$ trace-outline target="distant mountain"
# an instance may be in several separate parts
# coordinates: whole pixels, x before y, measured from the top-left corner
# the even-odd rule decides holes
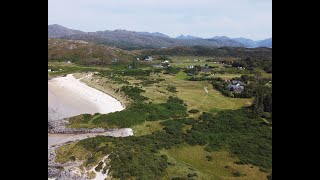
[[[270,38],[263,40],[258,41],[254,41],[250,39],[242,38],[234,38],[232,39],[244,45],[246,46],[244,47],[272,47],[272,38]]]
[[[245,45],[228,37],[224,36],[216,36],[210,39],[213,40],[220,42],[218,43],[222,43],[226,45],[224,46],[237,47],[245,47]]]
[[[272,38],[269,38],[264,40],[258,41],[257,42],[258,46],[261,47],[272,47]]]
[[[164,34],[157,32],[152,33],[146,32],[138,32],[138,34],[144,35],[148,35],[152,36],[161,37],[170,38],[170,37]]]
[[[189,35],[184,36],[186,35],[181,35],[175,38],[178,39],[201,39],[201,38]]]
[[[218,47],[222,47],[226,46],[231,47],[247,47],[246,45],[233,39],[223,36],[206,39],[190,36],[180,36],[176,38],[171,38],[164,34],[157,32],[152,33],[146,32],[139,32],[123,30],[116,30],[112,31],[108,30],[104,31],[89,32],[85,32],[71,29],[55,24],[56,25],[48,25],[48,38],[59,38],[71,40],[80,40],[102,44],[109,46],[115,46],[119,48],[126,49],[140,49],[161,48],[165,47],[188,46],[197,46]]]
[[[245,45],[247,47],[257,47],[257,43],[254,41],[250,39],[242,38],[233,38],[233,40],[234,40]]]

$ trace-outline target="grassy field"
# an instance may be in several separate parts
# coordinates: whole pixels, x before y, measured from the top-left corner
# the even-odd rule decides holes
[[[232,156],[226,151],[207,152],[203,148],[203,146],[194,146],[184,145],[184,146],[161,151],[160,154],[164,154],[168,157],[168,161],[171,165],[167,169],[165,177],[162,179],[169,179],[173,177],[187,177],[195,173],[197,174],[197,179],[202,180],[208,180],[225,179],[232,180],[230,179],[253,180],[261,180],[266,179],[267,173],[261,172],[258,167],[256,167],[249,165],[238,165],[234,163],[238,160],[237,158]],[[208,158],[205,156],[211,156],[212,160],[208,162]],[[235,176],[240,175],[239,178]]]
[[[212,59],[211,57],[207,57],[203,56],[202,57],[192,56],[174,56],[169,58],[173,59],[172,60],[171,66],[174,66],[182,68],[186,68],[188,66],[192,65],[194,66],[199,65],[203,65],[208,64],[209,66],[218,67],[222,67],[222,64],[219,64],[211,62],[208,62],[205,60]],[[198,61],[194,61],[194,59],[196,60]]]
[[[175,85],[177,89],[177,96],[182,99],[187,103],[189,109],[198,109],[202,111],[209,111],[213,109],[238,109],[242,107],[251,105],[253,99],[241,98],[231,98],[223,96],[221,93],[214,89],[213,89],[212,85],[205,81],[192,81],[180,80],[184,78],[184,73],[180,73],[175,76],[163,75],[167,82]],[[206,86],[208,93],[204,90]]]

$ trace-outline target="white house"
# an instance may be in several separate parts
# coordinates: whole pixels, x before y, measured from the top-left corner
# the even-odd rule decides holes
[[[153,61],[153,57],[149,56],[146,58],[145,57],[145,61]]]
[[[170,61],[166,60],[161,63],[170,63],[168,62]]]

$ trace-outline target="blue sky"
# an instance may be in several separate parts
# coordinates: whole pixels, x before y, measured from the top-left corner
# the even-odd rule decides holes
[[[135,31],[154,32],[160,32],[170,36],[175,37],[181,34],[197,36],[205,38],[210,38],[215,36],[242,37],[258,40],[268,38],[272,36],[272,0],[48,0],[48,20],[49,24],[59,24],[68,28],[91,32],[95,31],[123,29]]]

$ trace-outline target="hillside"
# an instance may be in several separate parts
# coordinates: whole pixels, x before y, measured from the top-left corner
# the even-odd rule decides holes
[[[230,47],[223,47],[219,48],[207,47],[193,46],[195,47],[176,47],[159,49],[145,50],[137,51],[135,52],[140,53],[144,55],[160,55],[181,56],[203,56],[224,57],[236,57],[245,58],[250,57],[262,59],[271,60],[272,58],[272,49],[268,48],[252,48]]]
[[[211,38],[212,39],[192,38],[171,38],[163,34],[156,32],[157,33],[137,32],[124,30],[120,30],[108,31],[110,30],[103,31],[89,32],[85,32],[74,30],[69,29],[58,25],[48,25],[48,38],[60,38],[74,40],[81,40],[98,43],[106,45],[116,46],[123,49],[135,49],[158,48],[166,47],[183,46],[201,46],[220,47],[224,46],[239,47],[243,47],[244,45],[238,42],[231,39],[223,40]]]
[[[117,58],[121,62],[126,62],[133,59],[135,53],[112,47],[110,47],[93,43],[77,40],[50,39],[48,39],[48,61],[70,61],[85,65],[94,65],[111,64],[113,58]]]
[[[266,39],[264,40],[258,41],[258,46],[267,47],[272,47],[272,38],[268,38],[270,39]]]

